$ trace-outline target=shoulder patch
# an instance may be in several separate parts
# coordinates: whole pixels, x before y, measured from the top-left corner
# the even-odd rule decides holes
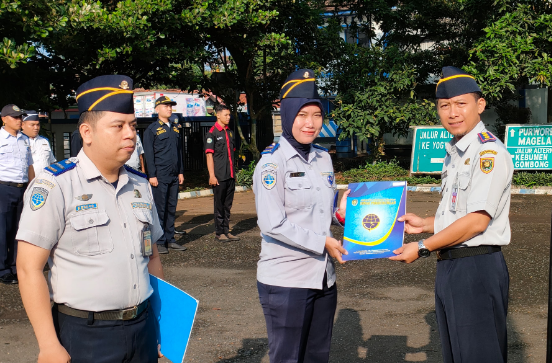
[[[325,148],[319,145],[315,144],[313,144],[313,147],[317,149],[322,150],[326,152],[328,152],[328,149]]]
[[[487,131],[488,132],[482,132],[477,135],[482,143],[490,142],[494,142],[497,140],[495,136],[491,133]]]
[[[55,176],[58,176],[76,167],[78,160],[75,158],[69,158],[71,159],[66,159],[55,163],[43,168],[47,171],[51,173]]]
[[[272,143],[272,144],[266,147],[261,153],[262,155],[267,154],[273,154],[279,147],[280,146],[279,143]]]
[[[131,173],[139,176],[143,178],[147,179],[147,175],[125,164],[124,167],[127,171]]]

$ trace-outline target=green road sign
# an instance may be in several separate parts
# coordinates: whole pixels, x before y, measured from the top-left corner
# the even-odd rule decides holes
[[[552,158],[550,155],[552,152],[552,125],[506,125],[505,144],[512,157],[514,169],[529,170],[535,170],[552,169]]]
[[[410,172],[414,174],[418,173],[429,174],[440,174],[442,170],[442,165],[446,154],[445,145],[453,136],[441,126],[416,126],[414,130],[412,151]]]

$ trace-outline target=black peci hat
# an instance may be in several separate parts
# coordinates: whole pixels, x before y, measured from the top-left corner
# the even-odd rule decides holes
[[[280,96],[281,100],[288,98],[300,98],[317,99],[319,98],[317,86],[315,80],[314,71],[307,69],[301,69],[292,73],[286,80],[281,89]]]
[[[125,114],[134,114],[133,93],[133,80],[127,76],[121,75],[104,75],[92,79],[82,84],[77,90],[77,94],[76,98],[80,114],[87,111],[107,111]]]
[[[39,115],[37,111],[33,110],[25,110],[26,115],[24,116],[23,117],[23,121],[40,121]]]
[[[436,99],[447,99],[468,93],[481,92],[481,90],[477,84],[474,77],[458,68],[450,66],[442,67],[442,72],[441,79],[438,81],[436,89]]]

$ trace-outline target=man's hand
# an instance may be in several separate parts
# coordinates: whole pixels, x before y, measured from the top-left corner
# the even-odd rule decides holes
[[[405,225],[405,232],[409,234],[414,234],[423,233],[424,231],[424,219],[412,213],[406,213],[406,214],[402,216],[397,219],[399,222],[406,222]]]
[[[184,182],[184,176],[183,174],[179,174],[178,177],[179,183],[181,186]]]
[[[411,263],[419,258],[418,251],[418,242],[412,242],[404,245],[398,249],[393,251],[397,256],[390,257],[389,260],[402,261],[407,263]]]
[[[348,253],[343,247],[341,241],[339,241],[333,238],[328,236],[329,237],[326,237],[325,247],[328,252],[329,255],[337,260],[337,261],[342,264],[346,262],[342,260],[342,254],[347,255]]]
[[[209,185],[210,185],[214,186],[219,185],[217,178],[214,176],[210,176],[209,181]]]
[[[347,198],[351,191],[349,188],[343,195],[340,202],[338,211],[337,211],[340,216],[344,219],[346,214]]]
[[[68,363],[72,361],[70,356],[62,345],[58,343],[58,344],[53,345],[45,348],[41,348],[38,357],[38,363]]]
[[[152,187],[157,187],[158,185],[158,179],[155,177],[151,177],[153,178],[149,178],[149,181]]]

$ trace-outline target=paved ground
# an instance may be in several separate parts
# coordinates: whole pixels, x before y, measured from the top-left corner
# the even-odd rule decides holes
[[[190,248],[185,252],[162,256],[167,278],[172,283],[188,292],[201,302],[185,362],[268,363],[265,325],[256,290],[256,264],[260,247],[259,230],[256,225],[254,195],[250,192],[236,194],[232,219],[233,233],[243,238],[240,242],[221,244],[213,239],[212,197],[179,201],[177,225],[189,233],[180,241]],[[435,257],[408,265],[383,260],[353,261],[337,268],[339,295],[330,362],[335,363],[369,362],[373,363],[420,362],[441,362],[441,357],[433,303],[433,289],[435,269]],[[550,228],[550,214],[552,196],[516,195],[512,199],[511,217],[514,242],[504,250],[511,276],[509,328],[509,362],[543,362],[545,357],[548,267]],[[0,289],[0,362],[36,362],[37,345],[30,325],[23,310],[17,287],[2,285]],[[439,198],[438,193],[409,193],[407,210],[424,215],[432,215],[436,209]],[[336,228],[333,233],[341,237],[340,231]],[[407,241],[413,241],[415,237],[407,237]]]

